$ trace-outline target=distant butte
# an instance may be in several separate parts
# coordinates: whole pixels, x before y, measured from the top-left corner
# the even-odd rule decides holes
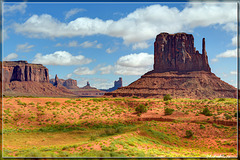
[[[167,33],[162,33],[156,36],[154,46],[154,61],[153,70],[145,74],[138,80],[125,87],[121,87],[113,92],[107,93],[105,95],[114,97],[121,96],[127,96],[150,97],[161,98],[167,94],[171,94],[175,98],[192,98],[196,99],[209,98],[222,98],[227,97],[232,98],[236,98],[237,94],[237,89],[234,87],[223,81],[210,71],[211,69],[208,63],[208,58],[207,53],[205,47],[205,38],[203,38],[202,43],[202,55],[194,46],[194,39],[193,35],[184,33],[169,34]]]
[[[56,87],[49,83],[49,76],[48,69],[41,64],[33,64],[29,63],[26,61],[4,61],[2,66],[3,68],[3,78],[1,75],[1,80],[3,83],[3,95],[10,96],[40,96],[61,97],[72,97],[76,96],[76,95],[64,87]]]

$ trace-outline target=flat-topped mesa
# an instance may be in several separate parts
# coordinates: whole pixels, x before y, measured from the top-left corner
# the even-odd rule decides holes
[[[21,81],[25,81],[42,82],[48,82],[49,80],[49,76],[48,69],[41,64],[33,64],[29,63],[26,61],[4,61],[3,64],[3,82]]]
[[[202,45],[202,54],[200,54],[198,50],[194,47],[194,38],[192,34],[181,33],[171,34],[166,33],[162,33],[158,35],[157,35],[156,39],[154,43],[154,72],[159,72],[157,73],[172,71],[186,72],[193,71],[206,71],[211,72],[211,70],[209,66],[208,61],[207,53],[205,47],[205,38],[203,38]]]

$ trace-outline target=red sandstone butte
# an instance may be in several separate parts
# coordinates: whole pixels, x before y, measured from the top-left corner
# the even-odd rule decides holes
[[[111,96],[115,97],[120,96],[130,96],[162,98],[165,94],[171,94],[175,98],[192,98],[196,99],[209,98],[221,98],[226,97],[233,98],[237,98],[237,89],[234,87],[223,81],[219,78],[213,73],[211,71],[208,61],[207,53],[205,47],[205,38],[203,38],[202,43],[202,54],[199,53],[194,46],[194,39],[193,35],[184,33],[169,34],[167,33],[162,33],[157,35],[154,44],[154,61],[153,70],[145,74],[139,79],[129,85],[125,87],[121,87],[118,89],[110,93],[105,93],[106,96]]]

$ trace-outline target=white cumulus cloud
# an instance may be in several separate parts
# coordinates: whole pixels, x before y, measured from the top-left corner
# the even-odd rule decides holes
[[[138,42],[140,43],[135,43],[132,47],[133,50],[140,49],[144,49],[149,47],[150,45],[148,43],[144,42]]]
[[[3,59],[5,61],[9,61],[13,59],[15,59],[19,56],[15,53],[12,53],[10,54]]]
[[[71,53],[64,51],[57,51],[51,54],[42,55],[41,53],[36,54],[32,63],[39,63],[45,65],[66,65],[64,66],[71,65],[82,65],[91,63],[93,61],[90,59],[86,58],[82,55],[73,56]]]
[[[216,57],[221,58],[233,58],[237,57],[237,49],[233,49],[235,50],[227,50],[227,51],[216,56]]]
[[[101,71],[101,74],[110,74],[114,69],[114,67],[110,65],[106,66],[104,66],[98,69]]]
[[[215,25],[220,25],[226,30],[232,30],[236,24],[237,18],[237,7],[236,3],[190,3],[182,10],[172,7],[157,4],[148,6],[143,8],[139,8],[126,16],[118,20],[104,20],[97,18],[80,17],[68,23],[61,22],[52,16],[47,14],[31,16],[28,20],[23,23],[16,23],[14,27],[16,32],[24,34],[31,37],[51,38],[62,37],[87,36],[99,34],[122,38],[125,44],[134,44],[155,38],[155,36],[161,32],[167,32],[172,33],[185,31],[186,32],[191,31],[196,27],[203,27]]]
[[[146,53],[141,53],[137,54],[136,53],[132,54],[120,57],[117,62],[114,68],[115,72],[113,73],[120,75],[141,75],[151,70],[152,70],[154,61],[154,55]]]

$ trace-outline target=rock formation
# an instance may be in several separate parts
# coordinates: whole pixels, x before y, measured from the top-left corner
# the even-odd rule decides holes
[[[211,71],[210,66],[209,68],[207,53],[205,49],[205,40],[203,37],[202,50],[202,54],[199,53],[194,46],[194,39],[193,35],[184,33],[170,34],[166,33],[162,33],[162,34],[157,35],[156,40],[154,44],[154,71],[159,73],[161,72],[176,71],[180,72],[197,71]]]
[[[101,89],[102,91],[111,92],[116,90],[121,87],[122,87],[122,78],[120,77],[118,81],[114,81],[114,87],[107,89]]]
[[[208,59],[207,54],[205,47],[205,38],[203,38],[202,45],[202,54],[197,51],[194,46],[194,37],[190,34],[182,33],[170,34],[166,33],[162,33],[157,36],[154,45],[154,63],[153,70],[145,74],[138,80],[125,87],[121,87],[115,91],[108,93],[104,95],[111,96],[129,96],[150,97],[154,97],[161,98],[167,94],[171,94],[175,98],[193,98],[197,99],[206,98],[220,98],[224,97],[237,98],[237,89],[223,81],[214,74],[212,73],[208,63]]]
[[[58,78],[56,74],[55,79],[50,79],[49,82],[55,86],[57,86],[59,84],[67,88],[67,89],[71,89],[78,88],[77,83],[77,81],[73,79],[66,79],[68,80],[60,79]]]
[[[47,82],[49,81],[49,77],[48,70],[47,68],[40,64],[30,64],[26,61],[4,61],[3,64],[3,82],[22,81],[42,82]]]
[[[93,87],[91,87],[89,82],[87,82],[87,85],[81,88],[77,88],[71,89],[70,90],[77,95],[83,97],[96,97],[101,96],[105,94],[105,91],[98,90],[97,88]]]
[[[67,97],[71,97],[75,96],[72,92],[64,88],[58,88],[49,83],[49,76],[48,69],[42,65],[40,64],[31,64],[26,61],[4,61],[3,64],[3,78],[1,79],[3,82],[3,95],[16,96],[53,96],[60,97],[58,96]],[[57,76],[56,79],[58,79]]]
[[[77,81],[72,79],[66,79],[68,80],[60,79],[56,78],[57,76],[56,74],[55,78],[56,79],[50,79],[50,81],[49,82],[55,86],[56,86],[61,89],[66,88],[73,93],[78,96],[85,97],[96,97],[104,95],[105,91],[98,90],[97,88],[93,87],[91,87],[89,82],[88,81],[85,87],[79,88],[77,85]]]

